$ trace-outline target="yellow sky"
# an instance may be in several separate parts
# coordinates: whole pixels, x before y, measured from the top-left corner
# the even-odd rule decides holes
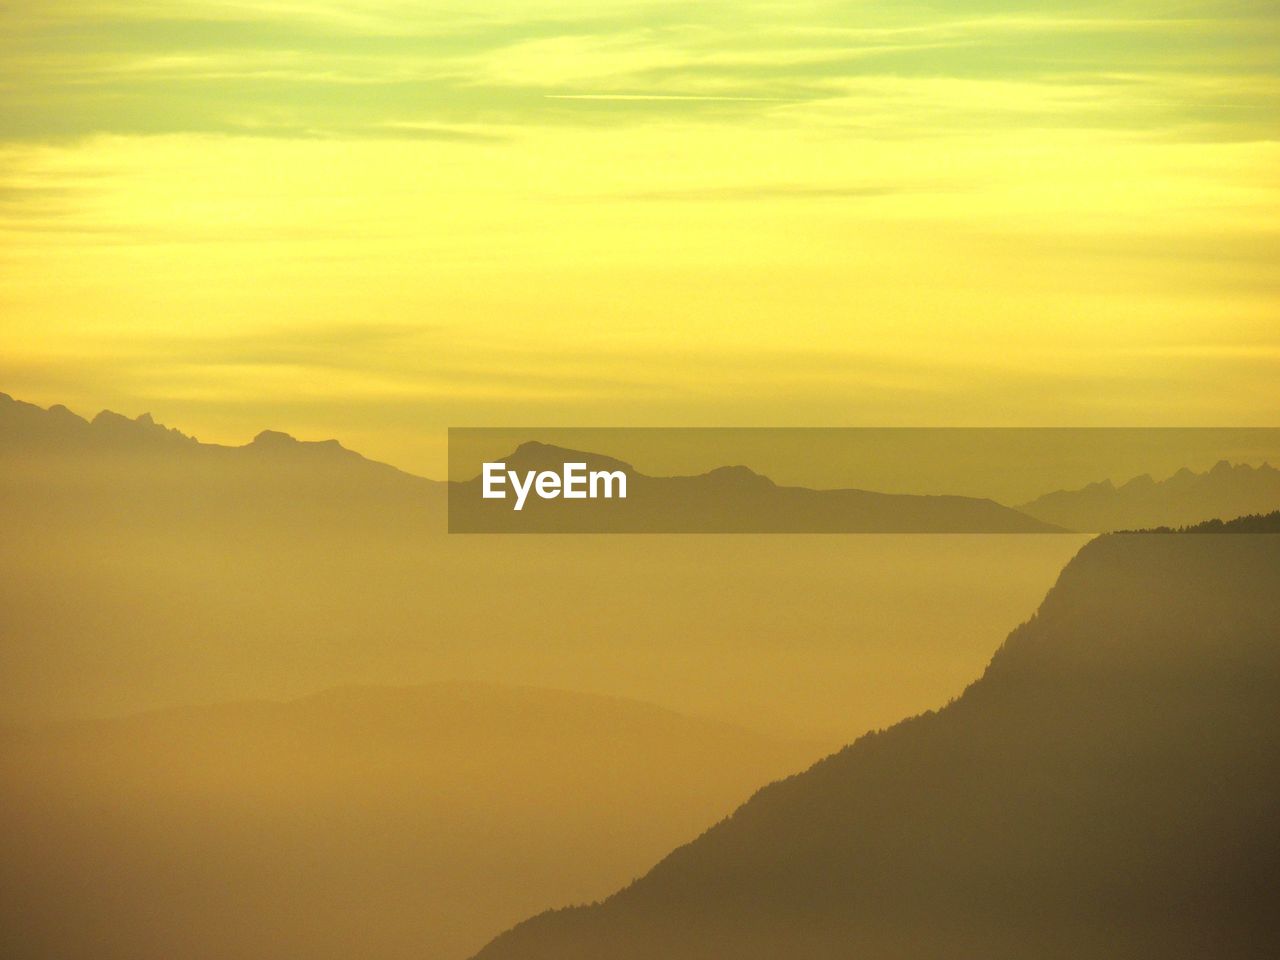
[[[371,456],[439,476],[446,425],[1274,424],[1280,393],[1280,14],[1268,3],[1059,3],[1041,7],[965,0],[940,12],[912,3],[654,3],[229,3],[18,0],[0,11],[0,390],[37,402],[153,415],[205,439],[242,442],[267,425],[308,437],[336,436]]]

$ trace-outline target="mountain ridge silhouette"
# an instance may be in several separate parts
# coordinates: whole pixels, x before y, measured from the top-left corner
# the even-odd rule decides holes
[[[0,441],[16,448],[63,454],[92,453],[186,453],[229,462],[239,457],[275,454],[285,459],[308,457],[319,463],[367,464],[370,469],[390,471],[430,484],[439,482],[414,475],[388,464],[372,460],[344,446],[336,439],[313,441],[300,440],[287,433],[269,429],[262,430],[248,443],[240,445],[209,443],[181,431],[156,422],[149,412],[131,418],[104,408],[91,418],[82,417],[59,403],[45,409],[0,392]]]
[[[922,705],[970,673],[985,629],[1012,622],[1075,547],[1071,538],[1032,537],[1009,547],[932,541],[723,541],[715,537],[597,539],[448,537],[446,486],[334,450],[269,434],[235,449],[201,445],[136,425],[141,442],[85,441],[100,434],[83,417],[15,402],[0,403],[0,500],[6,549],[0,552],[0,718],[102,716],[171,704],[296,695],[348,680],[425,680],[456,674],[582,689],[607,689],[745,723],[766,712],[769,724],[804,736],[837,737],[851,721],[839,701],[853,682],[863,703],[851,722],[860,729]],[[889,658],[895,691],[876,689],[869,677],[846,679],[848,632],[885,649],[921,642],[934,667],[913,677],[898,658]],[[944,605],[965,611],[966,628],[945,646],[923,636]],[[946,592],[941,604],[927,602],[919,585],[901,579],[921,563],[938,563]],[[861,585],[846,590],[834,570],[845,563],[857,568]],[[799,641],[813,645],[814,656],[801,664],[783,652]],[[904,607],[897,636],[886,635],[894,606]],[[746,637],[751,641],[739,657],[723,658]],[[717,478],[697,482],[714,492]]]
[[[1211,468],[1199,473],[1184,467],[1160,482],[1148,474],[1139,475],[1117,486],[1109,478],[1075,490],[1057,490],[1016,506],[1019,511],[1074,530],[1101,532],[1169,526],[1184,526],[1215,518],[1225,520],[1244,515],[1269,512],[1280,507],[1280,471],[1265,462],[1256,467],[1221,459]]]
[[[556,469],[567,461],[588,463],[590,469],[623,470],[632,489],[627,500],[593,501],[588,509],[564,509],[567,502],[530,500],[519,514],[507,502],[481,499],[479,477],[465,482],[433,481],[366,458],[333,440],[301,441],[277,430],[263,430],[244,446],[209,444],[155,423],[148,413],[132,419],[106,410],[88,421],[60,407],[45,409],[0,394],[0,456],[17,451],[25,460],[15,477],[43,468],[55,475],[58,487],[84,486],[95,481],[93,466],[109,466],[107,495],[118,497],[131,482],[145,488],[149,497],[179,511],[186,490],[199,502],[231,495],[248,510],[286,515],[296,514],[294,502],[311,496],[317,509],[337,509],[378,516],[378,524],[393,524],[389,511],[409,511],[409,527],[425,532],[443,527],[448,492],[448,529],[457,532],[796,532],[1049,533],[1063,530],[986,498],[885,493],[858,489],[825,490],[781,485],[743,465],[727,465],[693,476],[649,477],[618,458],[531,441],[520,444],[505,458],[510,470]],[[292,503],[284,510],[253,503],[253,483],[279,486]],[[132,478],[111,461],[141,454],[149,455],[146,475]],[[278,468],[276,473],[252,473],[258,464]],[[367,477],[377,489],[360,489],[357,484]],[[340,477],[341,490],[328,481]],[[314,468],[333,467],[322,475]]]
[[[618,470],[628,477],[628,498],[592,502],[589,507],[559,499],[541,500],[530,496],[519,513],[511,509],[511,500],[482,498],[480,477],[449,483],[450,531],[468,533],[863,533],[1062,533],[1064,529],[1021,513],[987,498],[946,495],[897,494],[851,488],[823,489],[782,485],[744,465],[723,465],[697,475],[651,476],[620,459],[528,440],[502,460],[508,470],[558,472],[566,462],[585,462],[587,470]]]

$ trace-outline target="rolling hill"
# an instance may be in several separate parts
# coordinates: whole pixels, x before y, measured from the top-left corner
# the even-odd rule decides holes
[[[599,896],[635,875],[665,848],[693,836],[759,783],[801,768],[824,751],[816,745],[781,740],[617,698],[481,684],[436,684],[418,687],[345,687],[289,702],[244,702],[168,710],[114,719],[9,727],[0,730],[0,954],[12,960],[58,957],[143,960],[285,957],[458,958],[476,950],[493,931],[563,899]]]

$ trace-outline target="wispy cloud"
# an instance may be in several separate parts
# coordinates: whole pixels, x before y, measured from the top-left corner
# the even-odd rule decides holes
[[[958,183],[924,182],[904,182],[833,185],[805,184],[749,184],[734,186],[714,186],[661,190],[635,191],[609,195],[604,198],[586,198],[595,200],[604,199],[682,203],[752,202],[762,200],[808,200],[812,201],[859,200],[900,196],[906,194],[939,193],[961,189]]]
[[[546,94],[547,99],[599,101],[649,101],[653,102],[676,101],[743,102],[788,102],[788,98],[776,97],[709,95],[690,94],[686,95],[670,94],[597,94],[576,93],[572,94]]]
[[[510,0],[500,3],[308,0],[12,0],[0,7],[0,308],[7,377],[53,402],[83,391],[191,398],[192,409],[255,408],[244,420],[260,428],[267,410],[308,403],[331,414],[359,405],[371,432],[406,408],[406,431],[472,418],[740,422],[856,416],[883,422],[1138,415],[1173,423],[1228,409],[1259,419],[1275,407],[1273,351],[1277,281],[1280,6],[1231,0],[1175,5],[1139,0],[1104,5],[818,0]],[[1151,343],[1194,345],[1161,353]]]
[[[394,131],[641,120],[664,108],[675,117],[699,103],[768,107],[779,102],[836,100],[853,84],[869,81],[921,81],[921,107],[942,81],[1000,83],[1042,90],[1029,112],[1039,125],[1077,122],[1081,105],[1053,95],[1058,87],[1086,89],[1120,73],[1145,76],[1149,83],[1128,105],[1116,94],[1106,104],[1118,124],[1188,126],[1203,122],[1208,103],[1180,104],[1176,95],[1190,78],[1219,82],[1217,136],[1257,137],[1274,128],[1280,10],[1215,2],[1198,7],[1195,18],[1171,16],[1153,0],[1124,4],[1113,15],[954,11],[950,16],[918,4],[814,2],[799,10],[759,0],[736,3],[515,3],[488,10],[460,5],[452,9],[389,0],[359,6],[306,0],[254,3],[110,2],[106,0],[19,0],[0,11],[0,80],[6,96],[0,139],[45,139],[101,133],[223,132],[237,135],[314,136],[320,131],[376,138]],[[910,111],[898,122],[882,114],[875,123],[890,136],[912,121]],[[992,97],[985,102],[987,123],[999,123],[1005,102]],[[278,119],[257,126],[236,122],[246,112]],[[719,122],[744,122],[749,110],[718,116]],[[647,106],[645,114],[613,112],[629,104]],[[557,105],[571,102],[584,109],[567,115]],[[1028,110],[1012,109],[1022,123]]]

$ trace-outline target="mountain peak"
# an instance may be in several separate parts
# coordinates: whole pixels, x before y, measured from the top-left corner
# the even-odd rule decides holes
[[[1201,474],[1184,467],[1162,481],[1156,481],[1146,473],[1115,487],[1107,483],[1095,483],[1076,490],[1057,491],[1020,506],[1020,510],[1034,517],[1074,530],[1102,531],[1164,527],[1182,527],[1213,518],[1224,520],[1251,514],[1267,513],[1280,507],[1280,474],[1266,465],[1256,468],[1247,463],[1235,463],[1223,458]]]
[[[773,487],[777,485],[768,477],[755,471],[744,465],[730,465],[714,468],[705,475],[706,479],[718,484],[741,485],[749,485],[763,487]]]
[[[89,423],[97,434],[124,438],[152,440],[167,439],[195,442],[193,438],[156,422],[150,413],[144,413],[132,419],[113,411],[104,409],[97,414]],[[55,407],[47,411],[65,419],[68,415],[75,416],[64,407]]]
[[[328,439],[320,441],[308,441],[300,440],[285,432],[267,429],[262,431],[255,436],[252,442],[242,449],[262,454],[276,455],[289,459],[299,459],[309,462],[318,457],[332,461],[341,460],[342,462],[364,460],[361,455],[344,447],[335,439]]]
[[[510,468],[523,470],[558,469],[565,463],[574,462],[584,462],[590,469],[619,470],[628,474],[636,473],[634,467],[630,464],[609,456],[571,449],[534,440],[520,443],[504,460]]]
[[[96,426],[105,426],[125,424],[132,422],[124,416],[111,410],[103,409],[92,418],[91,423]]]
[[[63,404],[56,404],[48,408],[47,413],[56,418],[63,421],[72,420],[80,423],[84,423],[83,418],[80,417]]]
[[[132,419],[110,410],[104,409],[97,414],[91,422],[94,426],[107,427],[128,427],[151,428],[158,427],[162,429],[167,429],[156,423],[150,413],[144,413]],[[50,408],[51,413],[55,408]]]
[[[299,441],[289,434],[279,431],[267,429],[261,431],[253,438],[252,445],[266,447],[284,447],[298,445]]]
[[[1156,486],[1156,482],[1151,474],[1147,473],[1134,477],[1122,485],[1119,489],[1130,493],[1142,490],[1148,490]]]

